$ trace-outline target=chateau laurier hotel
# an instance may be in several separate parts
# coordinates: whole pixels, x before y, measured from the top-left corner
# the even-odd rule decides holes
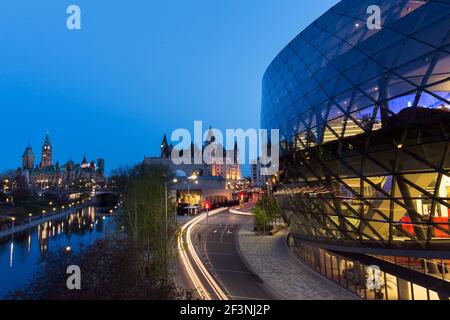
[[[57,161],[54,165],[52,160],[53,150],[49,135],[47,132],[42,148],[41,159],[40,163],[35,165],[35,156],[31,147],[28,145],[25,150],[22,157],[22,166],[19,170],[26,178],[30,186],[42,188],[52,186],[61,186],[68,185],[77,180],[86,180],[98,182],[102,182],[105,180],[104,169],[104,159],[98,159],[96,163],[95,161],[88,162],[85,156],[80,164],[76,164],[70,159],[66,164],[62,165]]]

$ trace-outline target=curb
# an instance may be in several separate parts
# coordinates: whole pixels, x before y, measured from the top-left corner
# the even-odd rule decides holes
[[[241,235],[242,229],[241,227],[235,241],[237,242],[236,247],[241,260],[250,272],[252,276],[255,276],[261,284],[263,286],[273,295],[276,300],[288,300],[288,299],[277,291],[260,277],[254,270],[249,263],[243,254],[242,254],[240,242],[239,240]]]

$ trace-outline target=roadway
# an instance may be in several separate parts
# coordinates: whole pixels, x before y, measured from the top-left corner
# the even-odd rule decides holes
[[[250,270],[239,254],[238,233],[241,226],[253,224],[253,216],[233,214],[227,209],[220,212],[213,212],[207,217],[203,215],[195,218],[185,225],[183,235],[180,239],[179,247],[182,263],[184,278],[184,288],[193,288],[201,299],[226,300],[244,300],[277,299],[278,297],[267,288],[259,277]]]

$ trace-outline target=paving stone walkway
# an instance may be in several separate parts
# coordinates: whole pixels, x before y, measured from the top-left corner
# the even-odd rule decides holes
[[[251,269],[271,288],[283,299],[290,300],[353,300],[358,298],[354,295],[330,281],[316,274],[305,266],[295,257],[292,254],[287,246],[287,230],[282,230],[274,236],[257,235],[251,230],[247,228],[242,228],[239,233],[239,243],[241,254]]]

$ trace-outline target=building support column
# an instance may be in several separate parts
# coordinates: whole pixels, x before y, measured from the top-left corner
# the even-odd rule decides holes
[[[410,282],[407,281],[400,278],[397,278],[398,294],[398,299],[401,300],[411,300],[411,286]]]

